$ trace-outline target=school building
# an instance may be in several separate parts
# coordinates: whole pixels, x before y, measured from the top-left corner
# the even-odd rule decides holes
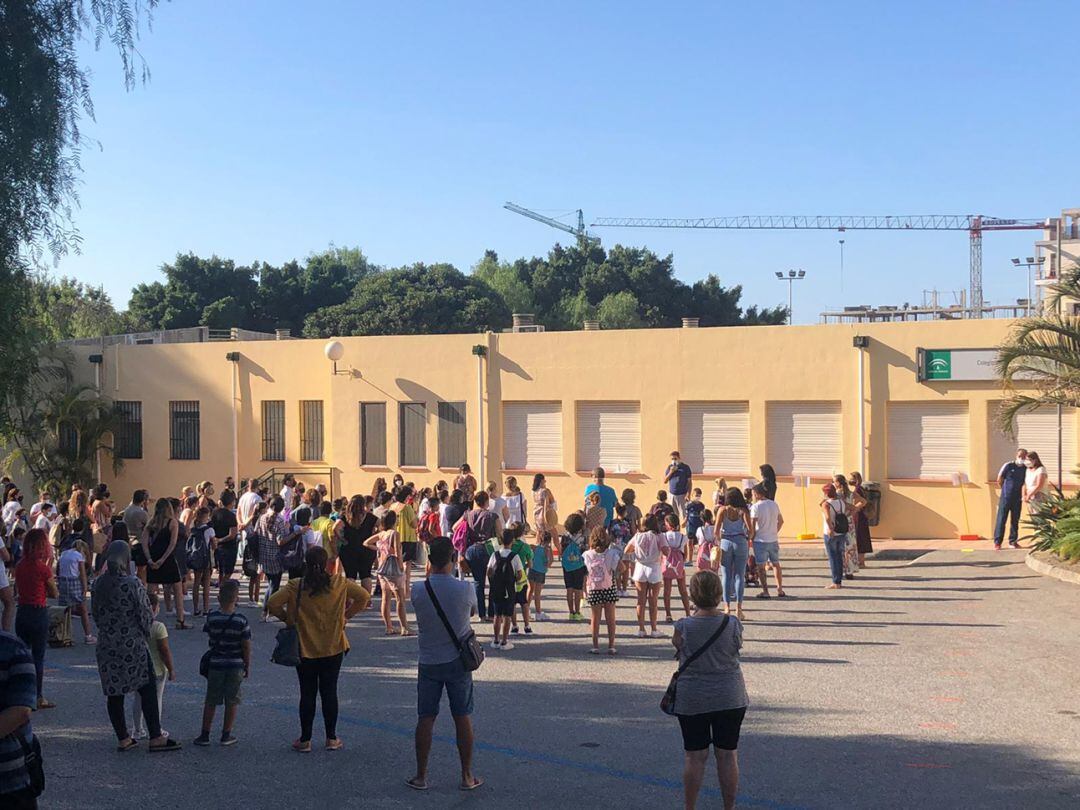
[[[946,538],[968,532],[965,499],[972,533],[989,536],[998,499],[993,478],[1018,444],[1038,451],[1057,481],[1058,423],[1056,409],[1024,415],[1010,439],[998,427],[995,414],[1003,392],[992,371],[994,353],[1014,321],[991,319],[902,323],[366,337],[325,340],[254,340],[75,347],[79,376],[100,386],[124,411],[126,424],[114,440],[125,467],[113,476],[106,461],[102,473],[121,502],[137,487],[148,487],[154,496],[177,494],[182,485],[292,471],[306,484],[328,483],[336,496],[370,492],[374,479],[399,473],[421,487],[452,476],[466,460],[482,482],[513,474],[527,492],[534,472],[544,472],[563,515],[579,507],[593,468],[603,465],[615,490],[633,487],[644,509],[654,501],[671,449],[679,449],[709,500],[718,476],[740,485],[768,461],[777,469],[786,536],[804,532],[804,496],[810,531],[820,535],[820,484],[837,472],[861,471],[882,489],[882,513],[875,537]],[[1066,486],[1073,485],[1077,446],[1076,415],[1067,409],[1062,420],[1062,455]],[[963,491],[953,484],[956,473],[967,477]]]

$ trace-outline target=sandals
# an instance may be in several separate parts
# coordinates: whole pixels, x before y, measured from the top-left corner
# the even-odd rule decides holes
[[[477,789],[484,784],[484,780],[477,777],[473,777],[472,782],[468,784],[464,783],[465,782],[459,784],[459,789],[463,791],[469,791]]]
[[[405,780],[405,784],[414,790],[425,791],[429,789],[429,787],[425,781],[419,780],[415,777],[411,777]]]
[[[788,596],[783,590],[777,592],[777,597],[780,598],[787,598]]]
[[[154,753],[173,752],[181,749],[183,745],[171,738],[167,738],[164,744],[157,746],[150,745],[148,748],[149,753]]]
[[[118,744],[117,749],[118,752],[123,753],[137,747],[138,743],[135,738],[128,738],[127,742]]]
[[[37,703],[37,709],[40,710],[51,709],[56,707],[55,703],[50,701],[43,697],[39,697]]]
[[[761,592],[757,594],[755,598],[760,599],[770,599],[772,598],[770,594],[766,592]]]
[[[184,621],[181,620],[176,622],[175,629],[180,630],[184,630],[191,629],[191,625]]]

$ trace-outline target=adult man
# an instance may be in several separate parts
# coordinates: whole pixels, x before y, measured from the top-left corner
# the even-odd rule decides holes
[[[593,473],[594,481],[585,488],[584,496],[586,503],[592,492],[598,492],[600,496],[600,506],[605,510],[605,527],[609,526],[614,517],[614,510],[618,500],[614,489],[604,483],[605,477],[605,470],[601,467],[597,467]]]
[[[210,524],[217,539],[217,548],[215,556],[221,582],[231,578],[234,571],[238,554],[238,521],[232,509],[235,503],[235,496],[230,490],[226,490],[221,493],[220,504],[211,514]]]
[[[754,528],[753,547],[758,576],[763,590],[758,598],[770,598],[766,569],[765,564],[771,561],[776,578],[778,597],[786,597],[782,584],[782,573],[779,552],[779,532],[784,523],[778,504],[768,497],[768,492],[765,486],[760,483],[753,486],[752,493],[751,518]]]
[[[1001,488],[994,533],[994,546],[996,550],[1001,548],[1005,532],[1006,519],[1009,519],[1009,545],[1014,548],[1018,548],[1018,531],[1026,469],[1027,451],[1023,448],[1018,448],[1015,459],[1004,464],[1000,470],[997,479],[998,483]]]
[[[258,479],[252,478],[247,483],[247,489],[239,498],[237,506],[237,518],[240,524],[244,524],[248,523],[254,513],[256,507],[262,500],[258,492]]]
[[[31,712],[37,707],[37,693],[34,661],[29,648],[16,635],[0,630],[0,805],[8,810],[35,810],[37,806],[37,794],[31,787],[31,781],[25,762],[25,751],[32,743]]]
[[[682,461],[679,451],[672,451],[670,455],[670,462],[665,472],[663,482],[668,485],[668,490],[673,508],[681,521],[685,521],[685,504],[692,485],[692,469]]]
[[[283,486],[279,494],[284,501],[286,510],[291,510],[294,505],[294,496],[296,484],[295,476],[291,473],[285,475],[283,482]]]
[[[36,522],[43,509],[47,506],[52,505],[49,494],[46,490],[39,493],[39,500],[31,506],[29,514],[29,521],[32,526],[37,527]]]
[[[127,528],[129,538],[136,539],[142,538],[143,532],[149,521],[148,507],[151,498],[147,489],[136,489],[133,494],[131,502],[122,512],[121,517]]]
[[[468,584],[453,577],[453,548],[449,539],[441,536],[430,543],[428,565],[428,579],[424,586],[412,588],[412,602],[417,624],[419,657],[418,666],[418,720],[415,732],[416,775],[405,781],[415,790],[428,790],[427,770],[435,723],[445,688],[455,726],[461,769],[460,789],[472,790],[482,785],[484,781],[472,773],[473,730],[470,717],[474,709],[472,673],[464,668],[455,640],[469,633],[471,616],[477,609],[476,593]],[[451,627],[448,631],[435,606],[436,600]]]

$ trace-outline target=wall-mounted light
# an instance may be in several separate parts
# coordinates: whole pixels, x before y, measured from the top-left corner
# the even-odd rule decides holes
[[[93,364],[99,365],[103,363],[103,354],[93,354],[88,357],[89,362]]]
[[[236,363],[240,361],[241,356],[239,352],[228,352],[225,357],[227,361]]]
[[[336,375],[341,374],[352,376],[359,376],[359,373],[352,369],[338,371],[337,363],[344,356],[345,350],[344,345],[339,341],[333,340],[326,343],[324,347],[324,353],[326,357],[332,364],[332,373]]]

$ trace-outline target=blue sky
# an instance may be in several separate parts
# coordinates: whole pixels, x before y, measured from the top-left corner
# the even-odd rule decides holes
[[[219,2],[183,0],[163,6],[139,46],[153,74],[148,84],[126,93],[115,54],[86,48],[97,115],[83,130],[101,146],[86,144],[77,224],[84,238],[82,255],[63,258],[56,272],[104,286],[122,306],[135,283],[158,279],[160,266],[181,251],[279,263],[335,244],[361,247],[378,264],[449,261],[466,271],[489,247],[505,258],[543,254],[564,234],[501,209],[504,200],[559,213],[583,207],[587,219],[602,216],[712,216],[748,214],[981,214],[1041,218],[1080,204],[1075,142],[1080,116],[1068,30],[1076,15],[1069,3],[671,3],[593,2],[501,3]],[[786,304],[786,286],[774,280],[774,270],[805,268],[809,277],[796,291],[796,321],[813,323],[821,309],[845,304],[918,302],[923,289],[957,290],[967,286],[968,242],[966,233],[845,233],[845,278],[840,288],[838,233],[601,230],[604,243],[640,244],[675,256],[677,276],[689,282],[715,271],[726,284],[743,284],[745,303]],[[1011,268],[1009,257],[1032,253],[1033,234],[987,234],[984,259],[986,299],[997,304],[1026,295],[1026,275]]]

